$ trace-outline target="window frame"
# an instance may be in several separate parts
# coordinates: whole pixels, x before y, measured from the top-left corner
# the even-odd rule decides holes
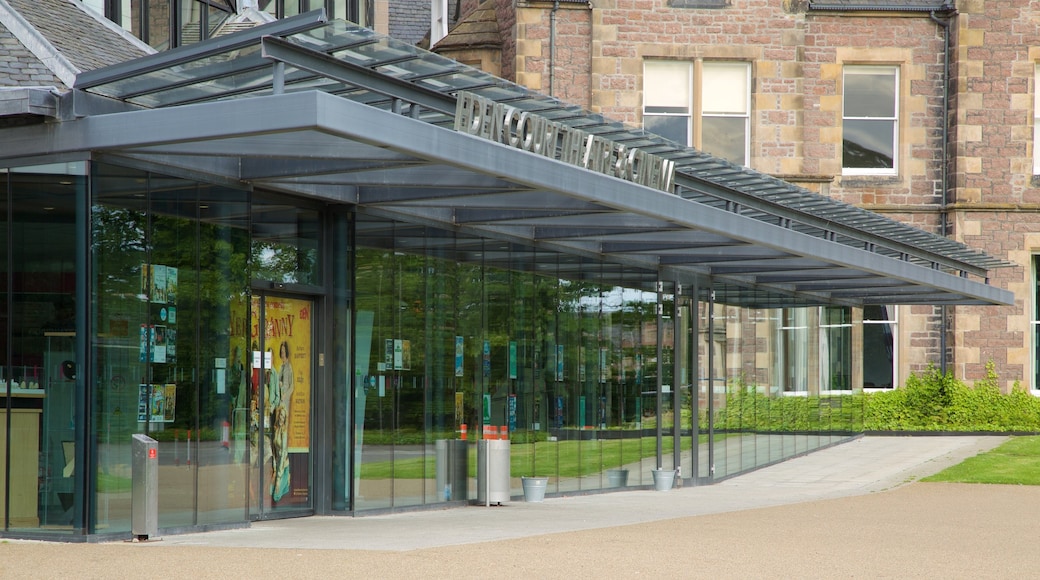
[[[1040,175],[1040,63],[1034,63],[1034,81],[1033,90],[1034,94],[1033,131],[1033,176]]]
[[[817,348],[819,389],[820,395],[844,395],[853,394],[855,390],[852,383],[853,373],[852,331],[853,327],[851,309],[843,306],[820,306],[818,312],[818,339]],[[846,371],[847,388],[834,388],[832,379],[834,370],[831,365],[833,358],[831,351],[833,347],[830,335],[836,328],[841,332],[844,344],[840,345],[846,355],[847,367],[841,370]],[[836,323],[828,322],[827,311],[840,311],[843,315],[841,321]],[[824,355],[825,344],[827,356]]]
[[[777,326],[776,331],[777,335],[776,358],[774,365],[774,376],[780,392],[783,396],[808,396],[810,388],[809,357],[810,347],[810,325],[809,309],[804,307],[777,308],[776,314]],[[792,364],[801,366],[795,366],[795,373],[790,377],[791,381],[785,376],[785,371],[793,366]]]
[[[901,101],[900,97],[901,87],[901,75],[900,66],[896,64],[844,64],[842,72],[842,93],[841,97],[842,107],[841,115],[842,125],[842,140],[840,152],[841,162],[842,176],[893,176],[898,175],[900,166],[900,145]],[[846,167],[845,162],[845,127],[849,121],[865,121],[892,122],[892,167],[878,168]],[[893,78],[893,101],[892,116],[871,115],[863,116],[856,116],[847,114],[848,83],[846,79],[850,74],[877,74],[884,71],[891,71]]]
[[[1031,331],[1030,336],[1031,345],[1032,381],[1030,391],[1033,395],[1040,396],[1040,253],[1034,253],[1031,257],[1032,298],[1030,326]]]
[[[643,104],[641,110],[644,129],[647,117],[686,117],[686,142],[680,144],[697,149],[724,159],[720,154],[711,152],[704,147],[704,119],[738,118],[743,120],[743,159],[741,163],[731,160],[734,164],[750,168],[751,152],[751,124],[753,96],[753,63],[747,60],[731,59],[709,59],[673,60],[662,58],[646,58],[643,62]],[[647,86],[648,75],[647,70],[654,63],[666,63],[673,66],[678,63],[687,64],[688,93],[691,101],[686,106],[686,113],[648,111],[647,96],[650,90]],[[739,113],[716,111],[704,113],[705,93],[708,87],[706,67],[709,70],[717,66],[740,66],[745,69],[744,90],[744,111]]]
[[[899,387],[899,336],[898,332],[899,324],[899,313],[900,309],[897,305],[887,304],[879,307],[891,312],[891,318],[887,320],[868,319],[865,315],[866,310],[862,308],[864,316],[862,320],[863,330],[863,346],[860,350],[862,357],[866,344],[866,326],[887,326],[892,339],[892,367],[891,371],[892,383],[890,387],[878,386],[877,385],[869,387],[865,385],[866,369],[863,369],[862,386],[864,392],[890,391]],[[865,366],[866,360],[864,356],[863,361]]]

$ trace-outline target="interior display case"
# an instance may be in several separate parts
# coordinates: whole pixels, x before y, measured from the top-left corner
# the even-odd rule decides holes
[[[41,379],[42,411],[38,425],[39,440],[34,446],[38,451],[39,478],[39,512],[41,525],[66,525],[70,523],[73,498],[75,468],[74,405],[75,383],[75,365],[74,360],[75,332],[44,332],[46,345]]]

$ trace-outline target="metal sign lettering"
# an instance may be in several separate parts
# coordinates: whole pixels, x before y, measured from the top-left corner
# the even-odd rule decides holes
[[[653,154],[612,141],[465,91],[458,92],[454,129],[463,132],[635,183],[668,192],[673,192],[675,167],[674,162]]]

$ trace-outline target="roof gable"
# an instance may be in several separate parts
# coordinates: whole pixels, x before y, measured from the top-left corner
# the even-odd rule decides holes
[[[65,87],[72,87],[77,73],[131,60],[155,52],[151,48],[80,3],[67,0],[0,0],[0,25],[7,29],[14,38]],[[29,84],[42,84],[30,80]]]

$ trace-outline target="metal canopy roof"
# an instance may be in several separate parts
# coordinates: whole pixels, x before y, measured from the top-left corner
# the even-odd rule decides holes
[[[985,277],[989,268],[1009,265],[959,244],[681,146],[641,130],[630,128],[442,57],[342,21],[325,22],[321,11],[80,75],[75,88],[140,106],[146,110],[97,114],[40,128],[11,129],[0,144],[0,158],[82,150],[173,171],[353,204],[363,213],[531,248],[574,265],[574,272],[559,275],[580,279],[603,260],[624,266],[618,275],[626,285],[650,287],[660,278],[689,283],[708,275],[731,284],[730,301],[748,305],[845,304],[1011,304],[1013,294],[968,277]],[[452,130],[457,94],[461,89],[675,161],[677,195],[655,190]]]

